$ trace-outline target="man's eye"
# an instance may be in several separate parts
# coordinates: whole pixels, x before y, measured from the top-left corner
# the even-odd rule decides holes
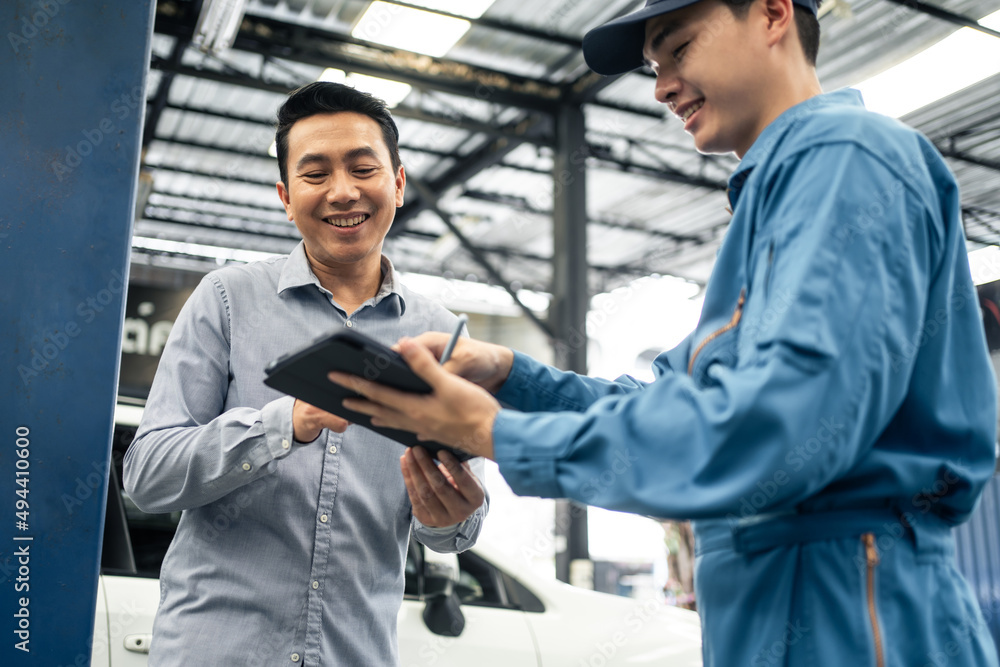
[[[359,168],[355,169],[355,173],[363,176],[365,175],[369,175],[375,172],[377,168]]]
[[[680,60],[683,56],[685,50],[690,43],[691,42],[685,42],[672,51],[672,55],[675,60]]]
[[[315,172],[311,173],[305,174],[304,173],[303,178],[312,179],[319,179],[324,178],[325,174],[321,172]]]

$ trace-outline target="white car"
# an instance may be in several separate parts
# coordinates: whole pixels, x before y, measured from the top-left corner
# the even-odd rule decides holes
[[[585,590],[537,576],[482,545],[457,556],[425,553],[413,542],[406,565],[406,589],[397,620],[401,667],[520,667],[701,666],[701,631],[697,614],[652,600],[642,601]],[[107,515],[91,664],[95,667],[146,667],[153,620],[159,599],[158,570],[180,515],[149,515],[137,510],[124,493],[119,482],[121,457],[135,429],[116,429],[115,460],[110,489]]]

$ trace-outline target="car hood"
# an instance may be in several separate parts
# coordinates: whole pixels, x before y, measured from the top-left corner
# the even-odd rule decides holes
[[[666,605],[662,600],[651,598],[641,600],[582,590],[557,581],[550,586],[533,588],[546,605],[545,614],[526,614],[543,660],[542,667],[578,667],[582,665],[698,667],[702,665],[700,622],[696,613]]]

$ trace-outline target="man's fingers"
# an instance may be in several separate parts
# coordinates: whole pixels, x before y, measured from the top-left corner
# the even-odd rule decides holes
[[[447,374],[439,363],[438,358],[424,345],[412,339],[404,338],[398,342],[400,354],[414,372],[434,388]]]
[[[438,469],[445,475],[452,486],[466,499],[473,499],[481,489],[481,485],[467,462],[460,462],[456,457],[446,450],[440,450],[437,457],[444,466]]]
[[[450,335],[440,332],[432,332],[434,331],[421,334],[412,339],[408,338],[403,338],[400,342],[407,340],[412,341],[429,349],[436,360],[440,358],[450,339]],[[399,351],[398,342],[395,350]]]
[[[428,480],[424,470],[415,455],[415,448],[409,448],[402,458],[402,469],[405,483],[407,487],[414,513],[420,521],[428,525],[428,522],[443,525],[449,525],[444,517],[446,513],[445,508],[434,488],[432,482]]]

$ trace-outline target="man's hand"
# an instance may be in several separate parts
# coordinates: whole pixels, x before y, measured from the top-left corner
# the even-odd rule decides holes
[[[457,343],[449,360],[443,365],[444,369],[474,383],[495,394],[508,378],[513,362],[513,351],[506,347],[469,338],[461,338]],[[416,343],[426,346],[436,358],[440,358],[450,338],[447,334],[436,332],[427,332],[413,339]]]
[[[483,504],[485,494],[482,486],[467,462],[461,463],[446,451],[439,452],[440,465],[421,447],[410,447],[400,459],[404,482],[411,501],[414,516],[424,525],[430,527],[444,527],[454,525],[468,518]]]
[[[346,420],[302,401],[296,399],[293,406],[293,436],[296,441],[303,443],[313,442],[320,434],[324,427],[339,433],[344,432],[350,423]]]
[[[353,376],[334,372],[329,374],[329,379],[362,395],[365,399],[344,399],[344,407],[371,416],[373,425],[394,428],[416,433],[419,439],[436,441],[487,458],[493,458],[492,426],[500,407],[496,399],[483,388],[451,373],[441,366],[428,348],[412,339],[401,339],[396,348],[413,371],[431,386],[432,394],[418,394],[400,391]]]

